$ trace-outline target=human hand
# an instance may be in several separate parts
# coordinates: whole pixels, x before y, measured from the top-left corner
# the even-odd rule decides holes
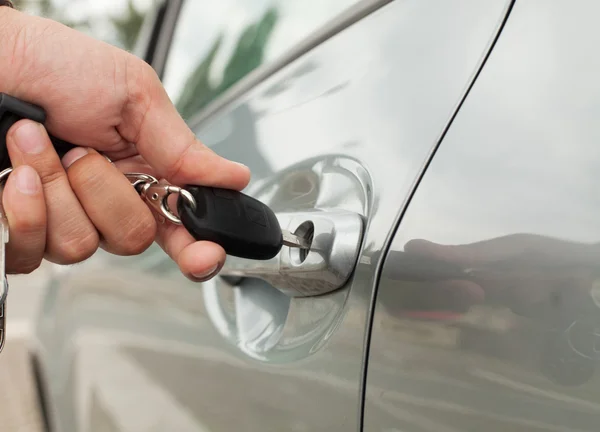
[[[26,273],[36,268],[44,257],[53,262],[64,264],[80,262],[93,254],[99,245],[111,252],[122,255],[137,254],[146,249],[155,239],[186,275],[194,281],[213,276],[225,260],[225,251],[217,244],[194,241],[183,227],[156,223],[154,216],[125,178],[124,172],[144,172],[178,185],[191,184],[214,186],[240,190],[248,184],[250,174],[248,168],[222,158],[200,143],[177,112],[152,68],[132,55],[50,20],[29,16],[8,8],[0,8],[0,57],[3,61],[0,70],[0,91],[44,107],[47,113],[46,128],[55,136],[81,147],[72,150],[60,161],[50,144],[45,128],[30,121],[20,121],[12,127],[7,136],[7,144],[14,171],[9,177],[4,191],[3,202],[9,222],[11,239],[7,248],[7,269],[9,273]],[[97,152],[101,152],[114,161],[113,165]]]

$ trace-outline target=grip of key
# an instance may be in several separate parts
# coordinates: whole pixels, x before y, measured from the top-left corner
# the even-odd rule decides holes
[[[180,193],[177,204],[178,212],[183,225],[196,241],[210,241],[221,245],[228,255],[255,260],[269,260],[278,254],[282,246],[282,232],[277,217],[271,209],[261,202],[249,196],[237,191],[219,188],[191,185],[184,187],[194,198],[196,205],[195,209],[191,208]]]
[[[8,153],[6,142],[7,133],[12,126],[18,121],[24,119],[28,119],[44,124],[46,120],[46,114],[43,108],[3,93],[0,93],[0,171],[12,166]],[[64,156],[68,151],[76,146],[50,135],[51,141],[59,156],[60,157]]]

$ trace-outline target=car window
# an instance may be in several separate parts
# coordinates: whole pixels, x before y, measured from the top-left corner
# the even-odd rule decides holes
[[[274,0],[228,0],[212,1],[188,0],[182,7],[165,68],[163,80],[168,93],[184,118],[188,119],[257,67],[273,61],[310,34],[359,0],[298,0],[294,1]]]

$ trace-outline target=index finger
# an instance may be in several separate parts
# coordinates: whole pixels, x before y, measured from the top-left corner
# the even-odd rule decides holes
[[[119,127],[120,134],[135,144],[140,154],[156,172],[161,177],[174,184],[182,185],[191,184],[220,187],[231,189],[241,190],[248,184],[250,173],[247,167],[219,156],[199,141],[178,112],[152,69],[143,67],[141,72],[142,76],[135,80],[128,92],[130,100],[123,113],[124,121]]]

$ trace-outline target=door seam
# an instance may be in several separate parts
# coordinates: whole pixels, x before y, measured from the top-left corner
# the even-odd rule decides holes
[[[468,96],[479,77],[496,45],[509,18],[516,0],[509,0],[505,8],[504,13],[477,66],[459,100],[442,131],[426,158],[407,195],[394,222],[393,227],[386,237],[375,273],[373,286],[367,319],[363,351],[363,359],[361,369],[361,378],[359,390],[358,431],[363,432],[366,400],[366,394],[371,343],[372,330],[378,291],[383,269],[387,255],[404,216],[426,172]]]

